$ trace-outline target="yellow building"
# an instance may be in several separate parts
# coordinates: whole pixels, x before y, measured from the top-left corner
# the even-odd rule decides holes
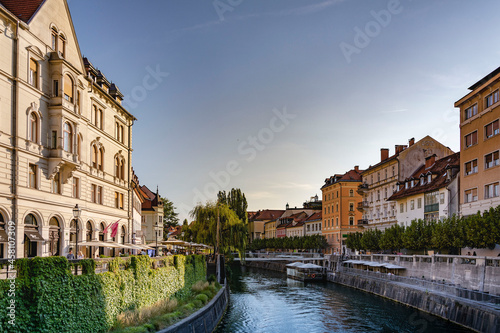
[[[357,225],[362,215],[356,208],[362,199],[361,195],[357,192],[358,187],[361,183],[361,172],[357,165],[354,169],[349,171],[342,175],[337,174],[325,180],[325,185],[321,188],[323,199],[323,210],[322,214],[323,218],[322,234],[326,237],[329,247],[327,251],[330,253],[345,253],[345,249],[344,238],[350,233],[360,231],[361,227]]]
[[[500,159],[499,155],[500,143],[500,131],[499,127],[500,109],[499,91],[500,87],[500,67],[492,72],[470,87],[470,92],[455,103],[455,107],[460,108],[460,140],[461,150],[460,163],[461,167],[460,180],[461,196],[460,194],[461,214],[466,216],[500,205],[499,187],[500,179]]]

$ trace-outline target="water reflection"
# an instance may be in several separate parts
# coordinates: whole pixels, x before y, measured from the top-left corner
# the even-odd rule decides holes
[[[216,332],[270,332],[274,333],[311,332],[433,332],[472,332],[457,325],[419,311],[373,295],[345,287],[329,283],[320,284],[314,283],[306,283],[286,278],[285,274],[248,268],[232,266],[233,276],[231,283],[231,299],[228,311],[224,317]]]

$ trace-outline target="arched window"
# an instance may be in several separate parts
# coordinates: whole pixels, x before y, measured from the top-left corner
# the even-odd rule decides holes
[[[104,223],[102,223],[100,224],[99,235],[99,241],[105,242],[104,241],[104,231],[105,227]],[[99,247],[99,255],[104,255],[104,247]]]
[[[81,148],[83,140],[82,136],[81,135],[80,133],[77,138],[77,154],[79,159],[81,160]]]
[[[64,151],[72,153],[73,151],[73,133],[71,125],[69,123],[65,122],[64,124],[63,131],[63,137]]]
[[[118,156],[116,157],[115,158],[115,176],[118,178],[120,178],[120,160]]]
[[[86,228],[86,241],[92,241],[93,233],[92,223],[89,221],[87,221]],[[88,258],[93,258],[93,247],[91,246],[87,246],[85,252],[85,257]]]
[[[53,50],[56,51],[58,51],[57,50],[58,32],[56,28],[54,26],[51,30],[51,45]]]
[[[64,57],[65,57],[65,53],[66,39],[64,35],[60,34],[59,37],[58,51],[61,56]]]
[[[349,196],[352,197],[354,196],[354,190],[351,189],[349,192]]]
[[[29,118],[28,138],[28,140],[36,143],[38,140],[38,119],[37,115],[33,112],[31,112]]]
[[[101,146],[99,149],[99,153],[98,168],[99,170],[103,171],[104,152],[104,150]]]
[[[54,256],[59,256],[60,254],[60,229],[59,222],[56,217],[52,217],[49,222],[49,255]]]
[[[33,214],[29,214],[25,217],[24,224],[25,229],[24,244],[24,257],[35,257],[37,254],[37,242],[43,240],[38,232],[38,224],[36,219]]]
[[[121,244],[125,244],[125,240],[126,232],[125,226],[122,226],[121,230],[121,234],[120,236],[121,240]]]
[[[71,103],[73,103],[73,81],[71,77],[67,74],[64,77],[64,98]]]

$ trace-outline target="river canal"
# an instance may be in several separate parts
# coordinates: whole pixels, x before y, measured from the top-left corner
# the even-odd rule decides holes
[[[371,294],[331,283],[305,284],[286,278],[286,274],[243,267],[232,265],[233,278],[230,284],[231,290],[230,303],[227,311],[216,331],[217,333],[256,332],[276,333],[355,332],[441,332],[473,332],[459,326],[417,310]]]

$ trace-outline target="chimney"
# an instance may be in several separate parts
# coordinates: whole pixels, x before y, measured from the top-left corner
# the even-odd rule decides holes
[[[436,154],[433,154],[433,155],[426,157],[425,162],[425,167],[426,169],[432,166],[435,162]]]
[[[407,148],[407,145],[395,145],[396,154],[399,154],[400,153]]]
[[[355,167],[354,165],[354,170],[357,172],[359,172],[359,167],[357,164]]]
[[[388,159],[389,155],[389,149],[385,148],[381,148],[381,161],[383,161],[387,159]]]
[[[412,139],[409,139],[409,147],[410,147],[415,143],[415,139],[414,138],[410,138]]]

